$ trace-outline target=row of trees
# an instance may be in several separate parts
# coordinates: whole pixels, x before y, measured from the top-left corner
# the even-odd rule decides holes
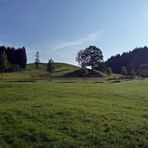
[[[25,47],[19,48],[10,47],[0,46],[0,64],[1,80],[2,78],[2,73],[6,71],[16,71],[21,69],[19,68],[26,68],[27,58],[26,54],[26,50]]]
[[[88,67],[91,67],[92,73],[96,70],[98,70],[104,72],[108,75],[108,78],[110,76],[112,72],[115,73],[121,74],[124,76],[136,76],[148,77],[148,47],[145,46],[144,48],[137,48],[132,51],[119,55],[113,56],[110,58],[105,62],[104,63],[103,56],[101,49],[100,49],[95,46],[90,46],[87,48],[79,51],[76,56],[76,60],[79,64],[81,67],[81,76],[85,77],[85,76],[89,75]],[[35,64],[36,68],[38,68],[39,58],[39,52],[37,52],[36,55]],[[53,65],[53,60],[49,60],[48,66],[49,65]]]

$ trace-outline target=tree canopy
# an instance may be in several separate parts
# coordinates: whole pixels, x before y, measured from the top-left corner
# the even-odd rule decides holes
[[[95,46],[90,46],[84,50],[80,50],[77,55],[76,60],[83,68],[84,64],[86,66],[91,66],[91,67],[93,71],[95,67],[99,65],[99,62],[100,64],[103,60],[103,55],[101,50]]]

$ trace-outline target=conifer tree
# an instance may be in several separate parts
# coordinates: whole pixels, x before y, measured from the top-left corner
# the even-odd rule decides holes
[[[3,73],[8,67],[8,60],[7,55],[5,50],[2,50],[0,54],[0,69],[1,77],[1,81],[3,78]]]

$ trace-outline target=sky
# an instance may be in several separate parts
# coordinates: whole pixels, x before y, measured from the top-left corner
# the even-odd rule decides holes
[[[56,62],[64,62],[73,64],[77,64],[75,60],[76,55],[79,50],[84,49],[91,45],[95,45],[102,50],[104,56],[104,60],[108,59],[110,56],[127,51],[134,49],[136,47],[142,47],[148,45],[148,0],[0,0],[0,45],[19,47],[25,46],[27,50],[28,63],[34,62],[36,50],[40,52],[40,62],[46,62],[52,58]]]

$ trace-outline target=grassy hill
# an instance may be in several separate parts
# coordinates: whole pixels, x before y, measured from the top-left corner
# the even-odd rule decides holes
[[[6,73],[4,75],[4,79],[10,80],[31,79],[46,79],[48,78],[48,74],[46,69],[46,65],[45,63],[41,63],[40,65],[39,63],[39,68],[37,69],[35,69],[35,65],[33,64],[28,64],[25,70],[22,70],[18,72]],[[74,77],[72,78],[80,77],[80,68],[76,66],[70,64],[62,63],[55,63],[55,66],[56,68],[53,74],[53,77],[56,78],[69,78]],[[90,76],[104,77],[107,76],[103,73],[99,71],[95,71],[94,73],[90,72],[92,71],[88,69]]]
[[[118,83],[112,83],[108,82],[100,83],[90,80],[85,82],[80,80],[56,80],[54,81],[19,82],[12,82],[4,81],[0,82],[0,148],[44,148],[50,147],[65,148],[75,148],[79,147],[88,148],[99,148],[97,147],[106,148],[108,147],[113,148],[148,148],[148,98],[147,96],[148,80],[125,81]]]

